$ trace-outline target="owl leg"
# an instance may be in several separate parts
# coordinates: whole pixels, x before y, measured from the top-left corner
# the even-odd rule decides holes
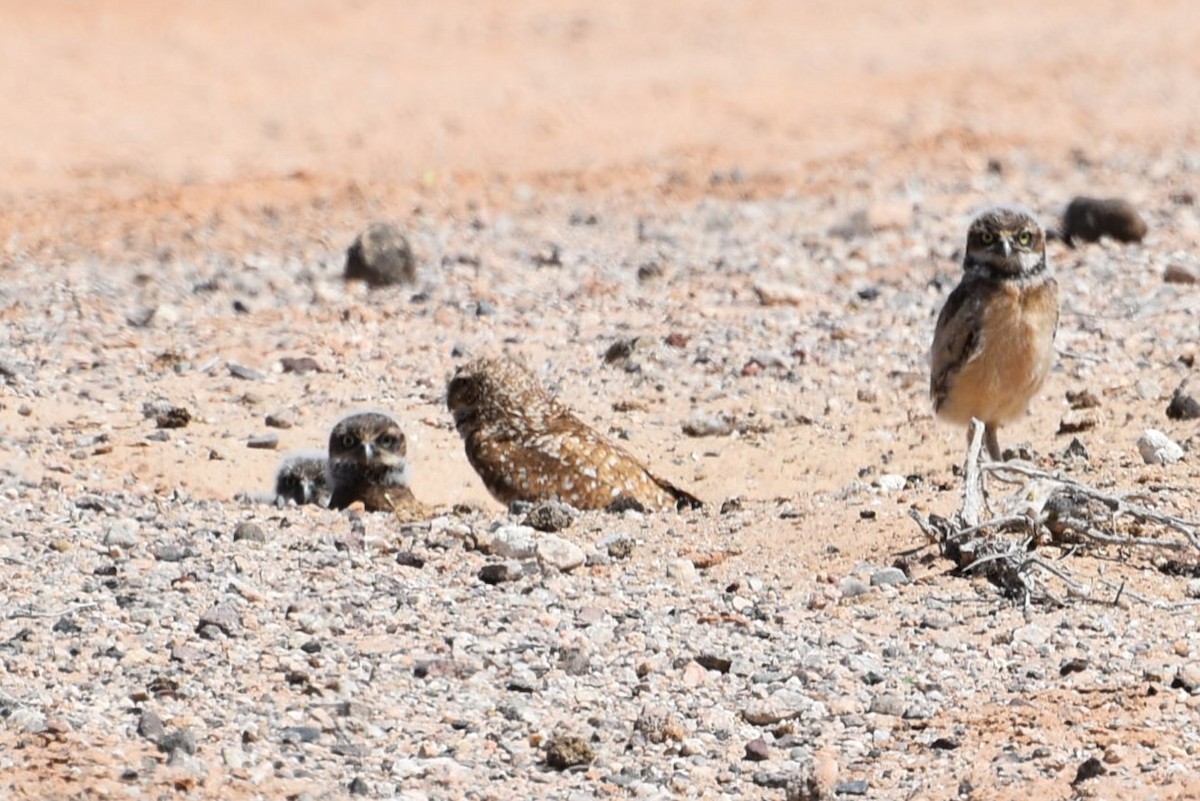
[[[989,455],[993,461],[1002,461],[1002,453],[999,445],[997,433],[997,426],[990,423],[985,423],[985,444]]]

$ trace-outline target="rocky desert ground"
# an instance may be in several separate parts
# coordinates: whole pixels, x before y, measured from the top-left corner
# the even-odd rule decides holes
[[[1110,3],[790,2],[501,2],[21,3],[0,1],[0,176],[0,660],[0,794],[8,798],[395,798],[1200,799],[1200,579],[1198,423],[1167,408],[1193,398],[1200,326],[1200,6],[1180,0]],[[999,201],[1027,204],[1051,227],[1074,195],[1128,198],[1150,227],[1142,243],[1049,244],[1063,296],[1055,368],[1026,417],[1000,433],[1034,467],[1172,516],[1182,524],[1097,516],[1101,531],[1160,543],[1040,542],[1033,595],[1014,598],[980,576],[960,575],[911,517],[952,516],[963,500],[964,432],[932,418],[926,357],[938,309],[957,280],[966,227],[975,212]],[[581,418],[707,502],[702,509],[666,515],[501,507],[471,470],[444,404],[445,384],[457,364],[488,352],[518,356]],[[414,494],[432,509],[428,519],[269,504],[273,471],[284,452],[323,446],[334,421],[362,407],[388,409],[406,426]],[[417,258],[415,283],[378,289],[342,279],[347,246],[374,219],[399,225]],[[1149,465],[1137,444],[1153,428],[1180,448],[1181,459]],[[990,481],[996,513],[1035,494],[1036,486]]]

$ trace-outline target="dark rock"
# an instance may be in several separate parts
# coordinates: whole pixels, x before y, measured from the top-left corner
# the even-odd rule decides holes
[[[627,511],[634,511],[640,513],[645,513],[646,509],[644,505],[634,497],[622,494],[615,499],[603,510],[608,513],[617,514]]]
[[[869,783],[865,780],[853,780],[838,783],[835,788],[835,795],[844,795],[861,796],[866,795],[869,789]]]
[[[1057,433],[1061,435],[1079,433],[1090,430],[1096,427],[1099,421],[1097,413],[1086,409],[1072,409],[1065,413],[1060,421],[1060,425]]]
[[[272,450],[276,449],[279,443],[279,439],[278,435],[271,433],[265,434],[255,435],[249,438],[247,442],[247,447],[255,449],[263,449]]]
[[[233,533],[233,539],[235,542],[244,540],[253,542],[262,543],[266,543],[266,537],[261,527],[255,523],[248,520],[238,524]]]
[[[619,339],[611,345],[610,344],[603,357],[604,364],[614,364],[621,363],[628,360],[633,354],[638,345],[639,338],[637,337]]]
[[[360,777],[356,777],[348,784],[348,792],[352,795],[358,796],[361,795],[367,795],[369,792],[369,787],[365,781]]]
[[[420,569],[424,567],[426,560],[421,556],[410,550],[404,550],[397,553],[396,561],[400,566],[409,567]]]
[[[185,727],[177,729],[161,738],[158,742],[159,749],[164,753],[173,754],[178,752],[188,755],[195,755],[197,746],[195,732],[190,728]]]
[[[602,542],[605,552],[611,559],[622,560],[630,558],[634,552],[635,542],[633,538],[627,535],[621,534],[604,538]]]
[[[1090,779],[1106,774],[1107,771],[1100,759],[1091,756],[1078,767],[1075,777],[1071,782],[1072,786],[1076,786],[1081,783]]]
[[[706,669],[719,672],[723,674],[728,673],[732,665],[732,659],[711,654],[702,654],[694,658],[696,662]]]
[[[173,429],[186,427],[190,422],[192,418],[190,413],[185,407],[171,407],[160,412],[155,415],[156,426],[160,429]]]
[[[393,224],[386,222],[373,222],[354,241],[347,250],[344,274],[346,280],[362,280],[373,288],[402,284],[413,284],[416,279],[416,263],[410,245],[401,231]]]
[[[637,269],[637,278],[640,283],[646,283],[661,278],[664,274],[664,268],[659,262],[648,261],[641,264]]]
[[[313,358],[305,356],[306,357],[281,357],[280,362],[283,373],[291,373],[302,375],[313,372],[321,372],[320,366]]]
[[[530,510],[523,520],[523,524],[540,531],[551,533],[563,530],[571,526],[575,519],[576,514],[574,509],[566,504],[553,501],[542,503]]]
[[[1198,393],[1194,391],[1191,385],[1195,383],[1189,377],[1183,380],[1175,390],[1166,411],[1167,418],[1174,420],[1191,420],[1200,418],[1200,402],[1197,398]]]
[[[1167,283],[1190,285],[1200,282],[1200,277],[1194,272],[1178,264],[1169,264],[1164,271],[1164,281]]]
[[[494,585],[506,582],[516,581],[522,577],[523,570],[519,562],[513,560],[484,565],[478,572],[479,579],[486,584]]]
[[[1072,248],[1076,240],[1087,243],[1097,241],[1105,235],[1122,243],[1140,243],[1149,228],[1135,208],[1126,200],[1119,198],[1102,199],[1078,196],[1069,203],[1064,214],[1062,228],[1063,241]]]
[[[767,761],[770,757],[770,747],[763,738],[757,738],[746,743],[745,748],[745,759],[752,761]]]
[[[1078,458],[1086,461],[1090,459],[1089,454],[1082,442],[1077,437],[1073,437],[1071,442],[1064,451],[1063,455],[1067,458]]]
[[[508,680],[505,687],[508,691],[532,694],[538,690],[532,676],[514,676]]]
[[[1064,662],[1060,669],[1060,676],[1064,677],[1072,673],[1081,672],[1087,669],[1088,663],[1087,659],[1076,658]]]
[[[553,737],[547,744],[546,761],[549,766],[558,770],[564,770],[579,765],[590,764],[595,758],[595,752],[587,741],[575,735],[560,734]]]
[[[722,502],[720,509],[720,514],[723,515],[743,510],[743,500],[741,496],[734,496]]]
[[[1094,393],[1087,389],[1075,391],[1066,391],[1066,397],[1071,409],[1085,409],[1100,407],[1100,401]]]

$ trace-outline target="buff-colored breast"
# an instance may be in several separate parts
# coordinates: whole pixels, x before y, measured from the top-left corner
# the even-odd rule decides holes
[[[965,424],[973,417],[995,426],[1014,420],[1024,413],[1030,400],[1043,384],[1053,363],[1054,351],[1053,341],[1058,317],[1058,283],[1050,279],[1025,288],[1017,284],[1006,284],[993,294],[984,308],[978,330],[978,345],[973,356],[964,362],[950,381],[946,396],[936,412],[947,421]]]

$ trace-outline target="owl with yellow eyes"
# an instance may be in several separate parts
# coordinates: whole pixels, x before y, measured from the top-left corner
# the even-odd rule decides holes
[[[1022,416],[1047,377],[1055,358],[1054,341],[1059,315],[1058,286],[1047,262],[1044,231],[1032,212],[1020,207],[1000,206],[980,213],[969,225],[961,281],[944,303],[936,324],[931,353],[930,395],[938,418],[965,425],[975,418],[983,422],[988,455],[994,460],[1001,460],[997,428]]]
[[[406,437],[396,420],[384,413],[371,411],[352,414],[339,421],[332,430],[329,439],[327,469],[330,494],[329,508],[343,509],[360,500],[368,512],[395,511],[398,507],[413,504],[415,500],[409,485]]]

